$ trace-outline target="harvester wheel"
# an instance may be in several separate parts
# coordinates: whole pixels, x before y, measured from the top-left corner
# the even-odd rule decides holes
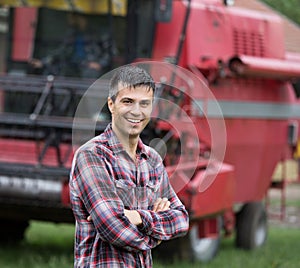
[[[212,260],[216,255],[219,249],[221,237],[220,239],[220,233],[219,236],[214,238],[199,238],[198,230],[198,226],[195,224],[186,236],[174,239],[164,242],[156,248],[153,252],[154,257],[160,259],[161,262],[169,262],[171,263],[177,260],[198,261],[203,263]]]
[[[236,245],[237,247],[250,250],[261,246],[264,244],[267,238],[267,234],[268,230],[267,225],[267,214],[264,206],[262,202],[251,202],[253,203],[248,203],[244,205],[241,211],[237,214],[236,223]]]
[[[199,261],[203,262],[207,262],[213,259],[217,254],[218,253],[221,239],[220,231],[218,236],[213,238],[199,238],[198,230],[198,226],[196,225],[191,228],[191,229],[188,235],[189,235],[190,244],[192,256],[193,259]]]
[[[15,220],[1,219],[0,224],[0,243],[9,244],[13,244],[23,240],[26,228],[29,226],[28,221],[21,221]]]

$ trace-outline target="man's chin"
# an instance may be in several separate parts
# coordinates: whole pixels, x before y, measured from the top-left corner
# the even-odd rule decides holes
[[[135,138],[139,137],[139,136],[141,132],[142,131],[132,131],[129,133],[129,137],[131,138]]]
[[[128,133],[131,137],[135,137],[140,135],[144,128],[131,128]]]

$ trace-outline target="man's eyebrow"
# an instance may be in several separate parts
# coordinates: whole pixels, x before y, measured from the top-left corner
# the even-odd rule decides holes
[[[123,99],[122,97],[120,101],[128,100],[133,101],[133,99],[128,97],[123,97]]]
[[[130,101],[134,101],[135,99],[128,97],[124,97],[120,99],[120,101],[129,100]],[[140,102],[148,102],[149,100],[149,102],[153,99],[151,98],[143,98],[145,99],[141,99]]]
[[[150,99],[143,99],[139,101],[141,102],[151,102],[153,100],[149,98]]]

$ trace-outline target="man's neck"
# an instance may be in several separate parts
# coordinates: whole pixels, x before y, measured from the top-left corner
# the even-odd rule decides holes
[[[125,137],[118,132],[118,131],[113,128],[113,130],[123,147],[124,149],[133,160],[135,160],[136,156],[136,152],[139,138],[139,136],[131,136]]]
[[[126,145],[125,146],[123,145],[126,151],[133,160],[137,159],[136,158],[136,153],[138,141],[138,138],[130,138],[129,136],[129,143]]]

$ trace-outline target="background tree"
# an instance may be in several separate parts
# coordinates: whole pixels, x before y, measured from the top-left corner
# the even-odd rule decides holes
[[[300,0],[260,0],[265,3],[271,7],[284,15],[293,21],[300,26]]]

